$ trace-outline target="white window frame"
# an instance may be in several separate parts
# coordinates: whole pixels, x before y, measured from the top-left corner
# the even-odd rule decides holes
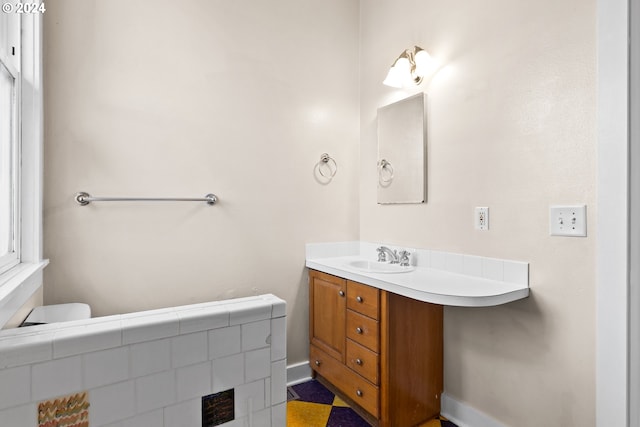
[[[42,14],[22,14],[18,16],[18,21],[8,24],[6,19],[0,20],[0,25],[19,26],[18,35],[18,40],[11,40],[11,49],[1,47],[0,52],[5,60],[12,61],[18,76],[18,131],[20,135],[20,165],[18,178],[19,186],[17,221],[20,229],[18,242],[19,254],[18,262],[6,271],[0,270],[0,328],[8,322],[13,316],[43,284],[43,269],[49,262],[42,257],[42,227],[43,117],[42,66]]]
[[[13,80],[11,99],[11,121],[10,126],[11,140],[10,144],[11,182],[12,190],[10,202],[12,209],[10,214],[12,218],[11,223],[12,227],[11,231],[12,235],[12,251],[4,255],[0,255],[0,274],[4,273],[20,263],[21,226],[20,228],[20,180],[21,176],[20,169],[21,146],[20,119],[20,74],[12,65],[10,59],[0,52],[0,72],[6,71]]]

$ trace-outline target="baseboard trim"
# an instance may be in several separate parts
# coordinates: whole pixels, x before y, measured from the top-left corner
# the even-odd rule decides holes
[[[442,399],[441,415],[445,417],[454,423],[459,427],[508,427],[487,415],[472,407],[452,397],[443,392]],[[299,363],[287,366],[287,385],[289,386],[301,383],[311,379],[311,369],[307,360]]]
[[[453,422],[459,427],[508,427],[474,408],[444,393],[443,392],[442,399],[441,415]]]
[[[304,382],[311,379],[311,370],[308,361],[304,361],[299,363],[287,366],[287,385],[289,386]]]

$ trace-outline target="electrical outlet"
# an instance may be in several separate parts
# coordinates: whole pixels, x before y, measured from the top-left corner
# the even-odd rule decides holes
[[[549,229],[549,234],[553,236],[584,237],[587,235],[586,230],[586,205],[574,205],[572,206],[550,206]]]
[[[489,230],[489,207],[476,207],[474,216],[475,220],[475,229],[480,230]]]

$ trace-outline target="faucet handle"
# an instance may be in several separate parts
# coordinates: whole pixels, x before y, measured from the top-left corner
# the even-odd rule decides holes
[[[381,246],[378,249],[377,247],[378,258],[378,262],[386,262],[386,254]]]
[[[410,266],[410,252],[409,252],[405,250],[401,250],[398,254],[400,266]]]

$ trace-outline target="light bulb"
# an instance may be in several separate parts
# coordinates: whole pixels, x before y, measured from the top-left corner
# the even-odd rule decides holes
[[[402,73],[399,69],[394,66],[390,68],[390,69],[383,83],[385,85],[396,88],[402,88],[403,84]]]
[[[411,69],[411,64],[408,58],[402,56],[398,58],[394,64],[393,68],[397,69],[399,73],[410,73]]]
[[[422,77],[428,74],[433,71],[435,64],[429,53],[424,50],[420,49],[415,53],[414,59],[416,66],[415,72],[418,76]]]

